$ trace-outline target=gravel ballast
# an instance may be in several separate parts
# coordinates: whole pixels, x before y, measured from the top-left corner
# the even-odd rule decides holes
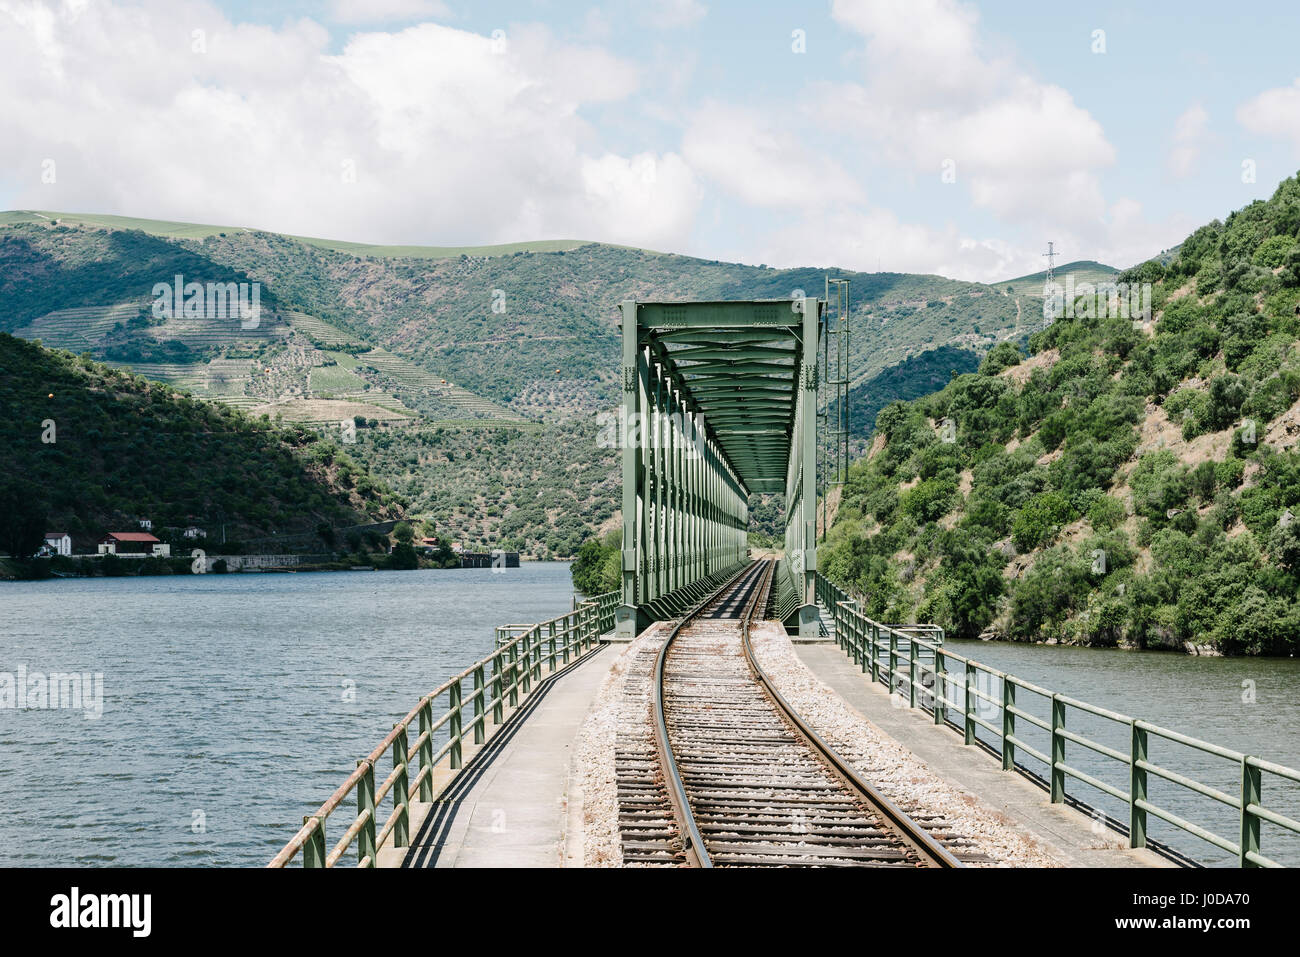
[[[1020,830],[1011,820],[970,793],[940,778],[926,763],[866,719],[812,674],[798,657],[782,625],[763,621],[751,629],[755,652],[775,687],[819,734],[877,788],[908,814],[942,819],[957,846],[986,856],[993,863],[973,866],[1062,866],[1033,837]],[[650,710],[650,676],[655,656],[671,625],[663,624],[651,629],[624,648],[598,692],[579,733],[571,771],[582,796],[583,844],[582,863],[590,868],[623,866],[616,761],[617,749],[653,733]]]
[[[944,780],[909,750],[879,729],[816,677],[799,658],[783,626],[774,622],[761,622],[752,627],[751,636],[757,659],[775,687],[814,729],[867,780],[908,814],[943,816],[952,834],[993,861],[970,866],[1057,867],[1063,864],[1001,812],[990,807],[973,794]]]
[[[573,769],[583,796],[583,865],[589,867],[618,867],[623,865],[622,843],[620,830],[616,755],[622,738],[624,745],[632,738],[653,737],[650,708],[650,680],[655,658],[672,625],[662,624],[649,629],[623,649],[596,695],[576,741]]]

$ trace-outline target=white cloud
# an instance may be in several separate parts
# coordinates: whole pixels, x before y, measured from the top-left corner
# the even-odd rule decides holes
[[[586,205],[585,218],[603,223],[603,236],[611,241],[629,245],[655,245],[647,237],[682,237],[693,221],[702,195],[693,170],[675,153],[658,156],[647,152],[629,158],[608,153],[597,159],[583,158],[582,177]]]
[[[1105,213],[1097,171],[1114,163],[1115,153],[1100,124],[1061,87],[1036,79],[1007,56],[990,53],[980,33],[975,8],[953,0],[835,0],[832,16],[864,38],[864,82],[827,90],[825,114],[853,117],[849,126],[865,135],[884,158],[921,176],[938,177],[949,160],[958,185],[964,185],[975,204],[1010,222],[1098,221]]]
[[[1247,129],[1258,134],[1289,140],[1296,151],[1300,154],[1300,77],[1291,86],[1269,89],[1240,105],[1236,112],[1238,122]]]
[[[1194,169],[1208,135],[1209,113],[1199,104],[1193,104],[1179,116],[1175,123],[1167,164],[1173,175],[1180,178],[1188,177]]]
[[[450,16],[450,11],[442,0],[332,0],[330,7],[331,19],[336,22],[350,24],[377,24],[420,21]]]
[[[782,265],[835,264],[858,269],[932,272],[963,279],[993,281],[1041,269],[1041,252],[1048,237],[1073,250],[1075,259],[1116,255],[1125,266],[1159,247],[1140,245],[1163,226],[1146,227],[1136,204],[1106,202],[1099,173],[1116,159],[1100,123],[1062,87],[1037,79],[982,35],[974,7],[954,0],[835,0],[833,18],[863,38],[861,82],[810,84],[800,96],[811,114],[779,128],[769,117],[793,115],[790,110],[770,109],[762,113],[716,103],[706,104],[693,115],[683,139],[683,155],[712,184],[750,206],[788,212],[789,220],[740,239],[739,258]],[[889,194],[867,194],[864,184],[882,166],[893,166],[912,182],[951,190],[952,215],[944,223],[910,223],[891,208]],[[970,206],[987,210],[1032,239],[973,235],[956,224]],[[840,130],[856,140],[829,151],[809,143],[805,130]],[[1121,244],[1110,242],[1117,221],[1125,225]],[[955,175],[954,185],[940,185],[945,167]]]
[[[631,147],[609,138],[650,118],[659,129],[677,129],[683,118],[676,101],[691,85],[669,91],[655,59],[640,69],[596,44],[570,45],[540,26],[511,25],[504,41],[435,23],[354,34],[339,51],[323,26],[307,18],[272,27],[235,24],[202,0],[144,0],[132,5],[95,0],[58,7],[0,0],[0,158],[14,206],[103,212],[270,228],[294,233],[387,243],[487,243],[551,237],[594,239],[782,265],[837,264],[860,269],[916,270],[989,281],[1036,270],[1049,237],[1072,258],[1095,258],[1125,266],[1183,238],[1184,223],[1148,222],[1138,203],[1104,197],[1098,174],[1115,156],[1098,123],[1059,86],[1039,81],[983,38],[971,7],[949,0],[834,5],[835,17],[862,36],[863,77],[853,84],[805,84],[788,104],[705,103],[687,110],[679,144],[629,136]],[[950,210],[916,189],[931,219],[917,224],[888,188],[932,181]],[[964,222],[973,209],[991,211],[1009,227],[972,231]],[[1240,113],[1243,123],[1287,120],[1271,101]],[[594,108],[613,103],[618,117],[601,131],[587,121]],[[955,161],[956,186],[940,186],[942,162]],[[57,183],[41,183],[44,159],[57,162]],[[715,227],[697,222],[708,194]],[[1198,126],[1194,116],[1179,124],[1191,143]],[[659,81],[646,97],[637,96],[649,75]],[[687,45],[678,58],[687,68],[697,50]],[[702,231],[726,237],[701,247]],[[600,36],[599,15],[582,35]],[[194,52],[196,28],[203,30],[203,52]]]
[[[30,3],[0,14],[0,97],[8,104],[0,116],[0,166],[9,171],[19,207],[109,212],[267,228],[373,242],[480,243],[551,237],[619,240],[672,249],[686,244],[700,192],[687,165],[673,152],[620,155],[604,146],[582,115],[584,108],[625,98],[639,83],[634,67],[598,48],[566,46],[541,28],[513,27],[504,50],[490,38],[430,23],[395,32],[361,33],[332,55],[326,30],[308,19],[275,28],[232,24],[207,3],[155,1],[128,7],[101,1],[51,12]],[[42,160],[56,160],[57,183],[41,183]],[[192,52],[192,30],[203,29],[206,53]]]
[[[961,279],[993,281],[1039,270],[1048,237],[1071,259],[1093,258],[1127,267],[1186,235],[1184,223],[1148,222],[1139,203],[1126,199],[1107,201],[1099,174],[1117,158],[1100,123],[1061,86],[1038,79],[981,32],[975,8],[955,0],[836,0],[831,11],[836,20],[864,38],[856,57],[863,70],[861,82],[812,84],[801,93],[815,119],[793,126],[840,130],[857,139],[853,148],[821,152],[790,131],[772,128],[759,114],[711,103],[694,114],[683,141],[683,154],[704,176],[748,205],[789,211],[791,221],[742,238],[736,257],[782,265],[835,264],[857,269],[933,272]],[[905,181],[951,190],[952,216],[942,224],[909,222],[887,206],[888,193],[867,195],[862,184],[883,164],[903,172]],[[976,236],[957,225],[969,206],[989,211],[1014,231]],[[955,175],[954,185],[940,185],[946,167]],[[828,158],[843,156],[851,170]]]
[[[750,205],[767,208],[790,208],[814,211],[836,203],[854,203],[864,199],[860,185],[840,165],[809,144],[790,123],[780,126],[773,117],[777,111],[762,112],[713,102],[696,110],[683,137],[683,154],[700,173],[712,179],[719,188]]]
[[[961,279],[996,279],[1006,277],[1009,263],[1015,261],[1015,251],[995,240],[979,240],[963,236],[953,223],[939,228],[901,221],[894,212],[882,207],[832,209],[823,215],[784,226],[763,237],[764,261],[779,266],[835,266],[871,272],[879,270],[930,273]]]

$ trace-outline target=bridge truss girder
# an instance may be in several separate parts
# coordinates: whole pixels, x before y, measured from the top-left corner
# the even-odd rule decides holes
[[[623,398],[620,427],[623,464],[622,602],[615,627],[623,636],[637,634],[652,621],[676,615],[703,583],[746,560],[749,498],[752,491],[786,493],[786,549],[776,581],[781,614],[804,634],[817,627],[814,591],[816,571],[815,531],[818,347],[824,303],[814,297],[794,300],[676,303],[626,301],[621,305],[623,340]]]

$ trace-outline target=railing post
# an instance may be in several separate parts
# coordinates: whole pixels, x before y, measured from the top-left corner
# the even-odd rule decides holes
[[[419,725],[421,740],[418,755],[419,762],[418,769],[420,773],[419,797],[422,802],[431,802],[433,793],[432,772],[433,759],[432,706],[432,699],[426,699],[421,705],[419,713]],[[425,768],[429,768],[429,774],[424,774]]]
[[[504,687],[502,679],[501,654],[497,653],[492,659],[492,688],[493,710],[493,721],[495,725],[501,725],[504,715]]]
[[[542,675],[543,644],[541,624],[533,625],[533,644],[534,680],[540,683]]]
[[[484,742],[485,736],[484,668],[481,664],[475,668],[473,675],[474,698],[473,702],[474,722],[474,729],[473,740],[476,745]]]
[[[457,679],[448,686],[449,699],[449,739],[450,743],[449,756],[449,766],[453,769],[460,769],[462,761],[462,750],[461,746],[462,728],[462,695],[461,680]]]
[[[1259,866],[1247,858],[1248,853],[1260,854],[1260,818],[1249,810],[1251,805],[1260,805],[1262,798],[1262,773],[1259,768],[1251,765],[1249,756],[1242,756],[1241,815],[1238,863],[1241,868]]]
[[[971,708],[971,698],[975,697],[970,685],[975,684],[975,666],[967,658],[966,665],[966,695],[963,700],[962,715],[962,729],[965,734],[967,744],[975,744],[975,713]]]
[[[869,643],[870,665],[870,673],[872,682],[878,683],[880,679],[879,672],[879,625],[873,622],[869,628],[870,638]]]
[[[909,707],[913,709],[918,707],[917,684],[917,648],[915,635],[909,635],[908,640],[908,657],[909,671],[908,675],[909,695]]]
[[[518,652],[515,663],[517,668],[516,677],[516,683],[523,695],[527,696],[531,691],[531,678],[532,674],[531,657],[531,630],[522,633],[516,645]],[[512,697],[512,706],[515,702]]]
[[[1051,767],[1050,772],[1050,803],[1060,803],[1064,802],[1065,782],[1065,772],[1063,766],[1065,759],[1065,738],[1060,732],[1065,728],[1065,704],[1055,692],[1051,697],[1050,748]]]
[[[317,826],[308,837],[303,846],[303,868],[324,868],[326,864],[325,825],[325,819],[306,815],[303,819],[304,825],[316,819]]]
[[[373,764],[365,759],[356,761],[358,768],[365,766],[365,772],[357,787],[357,810],[359,815],[369,811],[369,817],[358,836],[357,841],[358,863],[368,858],[370,862],[368,866],[372,868],[376,867],[376,826],[375,785]]]
[[[888,672],[887,677],[889,690],[891,694],[896,692],[898,655],[897,640],[897,632],[891,628],[887,630],[889,634],[888,659]]]
[[[859,665],[861,673],[870,674],[870,626],[866,624],[865,618],[860,613],[856,613],[852,616],[848,636],[846,636],[846,645],[853,651],[854,661]]]
[[[399,729],[392,746],[392,757],[394,768],[400,768],[393,786],[394,814],[398,815],[393,829],[394,847],[399,848],[409,846],[409,801],[408,797],[409,779],[406,766],[407,762],[408,738],[405,726]]]
[[[946,664],[941,646],[936,645],[934,653],[934,687],[933,708],[934,724],[943,725],[946,721]]]
[[[554,673],[557,667],[556,623],[553,618],[548,624],[548,656],[549,672]],[[568,623],[568,619],[566,615],[566,627]],[[566,662],[567,660],[567,650],[566,652]]]
[[[508,703],[511,708],[517,708],[519,679],[518,671],[519,641],[513,641],[508,652],[506,669],[508,688]]]
[[[1130,848],[1146,848],[1147,811],[1138,804],[1147,800],[1147,772],[1139,764],[1148,760],[1148,738],[1147,733],[1134,718],[1131,727],[1130,781]]]
[[[1013,770],[1015,761],[1015,747],[1010,738],[1014,736],[1015,730],[1015,717],[1012,709],[1015,704],[1015,686],[1004,673],[1002,680],[1002,734],[1001,738],[1003,770]]]

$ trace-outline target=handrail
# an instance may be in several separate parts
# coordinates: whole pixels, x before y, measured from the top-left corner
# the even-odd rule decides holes
[[[944,648],[942,641],[920,637],[921,626],[884,625],[861,613],[857,601],[818,572],[816,582],[816,597],[832,612],[836,642],[872,681],[884,684],[897,696],[905,695],[909,707],[932,714],[936,725],[950,726],[963,734],[965,745],[984,744],[1001,759],[1004,771],[1017,768],[1016,753],[1027,753],[1047,766],[1045,784],[1053,804],[1065,802],[1070,779],[1089,785],[1129,806],[1128,840],[1130,848],[1146,848],[1148,816],[1153,815],[1182,831],[1236,856],[1238,866],[1285,866],[1259,853],[1261,820],[1300,836],[1300,821],[1264,805],[1262,794],[1265,774],[1292,785],[1300,784],[1300,771],[1057,693]],[[1186,747],[1239,767],[1240,794],[1230,794],[1149,760],[1152,739]],[[1150,801],[1148,784],[1152,777],[1238,812],[1238,835],[1227,838]],[[1107,783],[1066,762],[1066,742],[1079,745],[1126,770],[1128,789]],[[1070,709],[1110,723],[1128,738],[1127,753],[1066,727]],[[1048,733],[1048,753],[1041,753],[1016,736],[1017,719]],[[1049,718],[1042,718],[1016,703],[1017,691],[1035,695],[1048,705]],[[993,737],[992,741],[977,736],[980,727]],[[981,678],[988,679],[985,690],[976,686]]]
[[[594,647],[601,635],[613,630],[619,592],[609,592],[579,603],[569,612],[536,624],[498,626],[495,651],[448,679],[420,699],[313,814],[304,816],[303,825],[267,865],[283,869],[301,852],[304,867],[333,867],[355,842],[360,867],[376,867],[379,850],[391,841],[394,848],[410,846],[410,799],[428,803],[433,800],[433,770],[446,757],[450,770],[460,771],[467,735],[474,745],[482,745],[489,736],[485,723],[490,710],[494,734],[504,721],[506,708],[515,709],[541,679],[544,660],[550,673]],[[354,790],[357,794],[357,810],[336,846],[326,851],[326,821]],[[375,769],[386,753],[391,755],[391,771],[376,789]],[[465,727],[463,683],[470,678],[473,719]],[[377,829],[378,806],[391,792],[393,809]],[[417,720],[419,733],[413,745],[408,745],[408,729]],[[435,751],[434,736],[446,725],[446,741]],[[435,703],[445,695],[447,708],[435,717]],[[502,637],[503,629],[522,629],[521,633]],[[412,758],[416,760],[414,779],[410,775]]]

